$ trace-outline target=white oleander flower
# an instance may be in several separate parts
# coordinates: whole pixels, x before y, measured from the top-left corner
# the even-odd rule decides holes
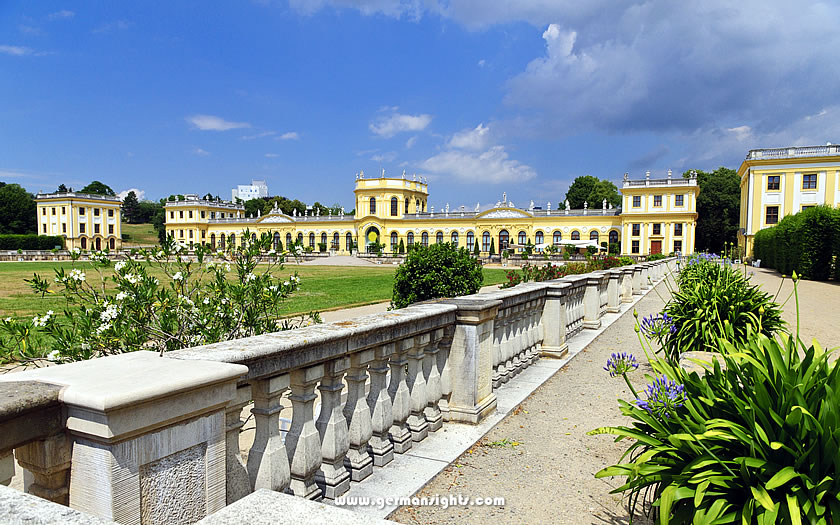
[[[137,284],[140,280],[139,276],[136,275],[132,273],[128,273],[123,277],[131,284]]]
[[[183,280],[183,276],[181,272],[180,271],[178,272],[172,276],[172,279],[176,281],[181,280]]]
[[[12,321],[11,317],[7,317],[5,320],[6,323],[10,323]]]
[[[53,350],[53,351],[49,353],[46,357],[47,360],[56,362],[60,360],[60,354],[58,350]]]
[[[122,301],[125,300],[128,296],[129,295],[125,292],[120,291],[116,296],[116,300],[118,301]]]
[[[249,273],[245,275],[245,282],[249,282],[255,280],[256,280],[257,276],[256,275],[252,273]]]
[[[116,263],[114,268],[117,273],[121,272],[123,268],[124,268],[126,263],[124,261],[120,261]]]

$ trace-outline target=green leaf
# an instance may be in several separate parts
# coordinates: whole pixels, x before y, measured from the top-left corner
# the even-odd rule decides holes
[[[792,525],[801,525],[801,514],[797,499],[794,494],[788,493],[786,495],[786,499],[788,511],[790,516]]]
[[[773,475],[766,485],[766,490],[772,490],[785,484],[792,479],[801,476],[791,466],[787,466],[778,471],[775,475]]]
[[[771,497],[763,487],[759,486],[751,486],[750,488],[754,498],[759,503],[766,509],[772,512],[774,509],[774,503]]]

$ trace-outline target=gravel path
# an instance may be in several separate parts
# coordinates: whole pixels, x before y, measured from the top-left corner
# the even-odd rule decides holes
[[[627,423],[618,410],[617,398],[631,399],[631,395],[621,378],[611,379],[602,368],[611,352],[630,351],[643,357],[633,326],[636,321],[630,311],[603,332],[598,338],[534,393],[510,416],[501,422],[476,445],[428,484],[417,496],[430,496],[451,494],[473,497],[505,497],[505,506],[402,507],[388,518],[406,524],[437,523],[504,523],[611,524],[628,523],[629,515],[620,495],[608,494],[614,488],[620,486],[619,479],[594,479],[594,473],[606,466],[617,462],[626,448],[626,442],[616,444],[611,436],[587,436],[586,432],[601,426]],[[662,283],[635,306],[641,316],[659,312],[665,303],[661,295],[669,292]],[[637,372],[635,378],[640,390],[644,375]],[[640,371],[651,371],[642,357]],[[647,521],[639,519],[633,522],[643,524]]]

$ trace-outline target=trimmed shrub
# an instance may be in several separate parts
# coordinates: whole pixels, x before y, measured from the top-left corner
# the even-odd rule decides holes
[[[436,243],[426,247],[416,245],[410,250],[404,261],[395,272],[391,309],[402,308],[416,302],[443,297],[454,297],[477,293],[483,281],[481,264],[464,248],[455,248],[449,243]]]
[[[50,250],[58,246],[64,247],[64,237],[60,236],[45,236],[33,234],[4,234],[0,236],[0,250]]]
[[[754,258],[762,260],[762,266],[773,268],[786,275],[790,275],[795,271],[804,278],[816,280],[827,280],[834,274],[836,280],[840,275],[840,270],[836,259],[840,251],[840,211],[827,206],[815,206],[797,214],[784,217],[776,226],[763,229],[756,233],[754,240]]]

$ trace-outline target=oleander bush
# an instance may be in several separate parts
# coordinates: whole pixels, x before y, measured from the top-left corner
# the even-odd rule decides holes
[[[0,250],[50,250],[58,246],[64,247],[64,238],[60,236],[50,236],[31,234],[0,234]]]
[[[483,281],[482,267],[478,260],[470,254],[466,248],[457,248],[449,243],[436,243],[426,247],[417,244],[410,248],[406,257],[395,273],[391,309],[398,309],[420,301],[443,297],[454,297],[477,293]]]
[[[317,314],[310,314],[309,319],[283,320],[282,302],[300,286],[297,273],[284,279],[275,277],[275,273],[282,270],[283,255],[271,248],[272,240],[266,233],[259,240],[251,240],[246,231],[247,245],[216,252],[204,245],[196,246],[191,256],[170,237],[163,242],[160,248],[135,250],[127,260],[113,262],[107,252],[92,252],[86,264],[80,261],[81,251],[70,251],[73,268],[58,267],[52,279],[36,275],[28,282],[37,294],[61,294],[67,302],[62,317],[51,311],[26,321],[9,318],[0,321],[0,361],[24,362],[46,358],[57,362],[72,361],[137,350],[172,350],[292,328],[303,322],[319,322]],[[153,268],[165,276],[159,279],[149,272]]]
[[[645,376],[649,386],[639,394],[628,377],[638,366],[633,355],[613,354],[605,368],[611,376],[624,378],[636,399],[631,402],[619,400],[621,412],[631,420],[629,425],[598,428],[589,434],[611,434],[631,442],[619,463],[602,469],[595,477],[625,477],[625,483],[612,492],[626,492],[631,517],[640,509],[658,519],[658,523],[819,524],[840,523],[840,372],[832,359],[816,342],[810,346],[784,332],[770,335],[748,330],[744,339],[732,340],[730,332],[720,325],[711,344],[720,359],[703,364],[706,373],[687,372],[672,355],[656,358],[653,343],[670,329],[660,316],[660,322],[637,324],[641,344],[655,374]]]
[[[814,206],[794,215],[785,216],[777,225],[757,232],[754,239],[754,258],[762,260],[762,266],[776,269],[782,273],[789,275],[795,272],[804,278],[816,280],[826,280],[833,276],[837,279],[840,272],[837,261],[840,260],[840,210],[825,206]]]
[[[682,264],[677,279],[677,289],[671,291],[671,298],[662,311],[672,320],[673,331],[661,340],[663,348],[670,357],[676,359],[681,352],[715,350],[720,336],[736,344],[745,341],[750,332],[771,335],[784,327],[779,307],[773,300],[772,296],[749,282],[749,278],[735,267],[718,262],[715,257],[697,253]]]

